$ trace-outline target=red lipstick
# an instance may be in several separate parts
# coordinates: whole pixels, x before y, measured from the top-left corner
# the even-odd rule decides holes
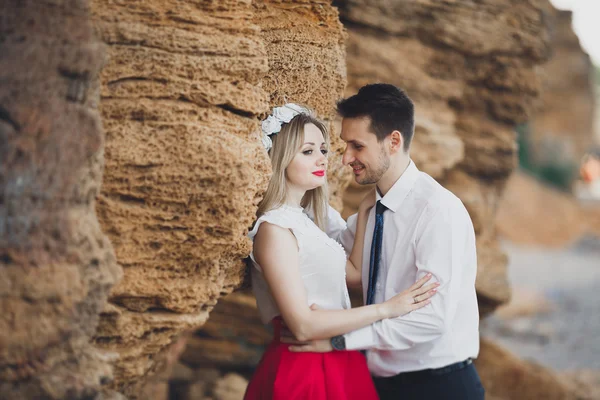
[[[313,172],[313,175],[317,176],[322,177],[325,175],[325,170],[321,170]]]

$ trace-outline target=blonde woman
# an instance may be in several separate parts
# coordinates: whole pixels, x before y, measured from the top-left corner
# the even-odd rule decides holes
[[[362,252],[367,213],[375,201],[369,198],[360,205],[354,247],[348,260],[342,246],[325,233],[325,221],[338,219],[340,225],[345,225],[340,216],[327,205],[327,157],[329,137],[326,127],[308,109],[289,103],[276,109],[263,123],[263,143],[271,158],[273,174],[267,190],[257,212],[258,219],[248,236],[254,241],[252,255],[252,286],[263,323],[273,323],[274,337],[256,370],[246,392],[245,399],[357,399],[364,400],[378,398],[363,355],[355,350],[323,353],[292,352],[280,339],[282,319],[294,336],[301,341],[328,338],[355,330],[382,319],[398,317],[429,304],[429,298],[435,294],[437,284],[424,285],[431,278],[427,275],[406,291],[383,303],[351,309],[346,280],[360,283]]]

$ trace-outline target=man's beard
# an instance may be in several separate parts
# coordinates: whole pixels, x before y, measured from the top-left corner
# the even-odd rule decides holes
[[[356,182],[362,185],[373,184],[377,183],[389,168],[390,164],[390,160],[389,156],[382,151],[376,166],[372,168],[365,168],[365,178],[356,177]]]

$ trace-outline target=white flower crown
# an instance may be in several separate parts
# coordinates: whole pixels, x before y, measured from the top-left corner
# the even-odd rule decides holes
[[[303,107],[293,103],[286,103],[284,106],[273,108],[272,114],[266,119],[262,121],[262,144],[268,152],[272,147],[272,142],[271,135],[273,135],[280,132],[281,128],[284,123],[288,123],[296,116],[300,114],[309,114],[309,110]]]

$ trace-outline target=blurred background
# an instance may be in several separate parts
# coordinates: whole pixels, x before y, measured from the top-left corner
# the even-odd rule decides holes
[[[271,334],[259,320],[244,261],[252,246],[246,236],[269,178],[270,164],[260,143],[259,122],[272,108],[288,100],[308,104],[329,124],[333,134],[329,178],[331,204],[346,217],[354,213],[367,188],[356,185],[341,163],[342,146],[334,102],[370,82],[389,82],[405,89],[416,104],[416,131],[411,154],[417,166],[456,194],[469,210],[477,236],[478,264],[477,290],[481,321],[481,353],[476,363],[490,400],[535,399],[600,399],[600,205],[600,2],[595,0],[371,0],[228,0],[220,1],[6,0],[0,3],[0,304],[0,399],[128,398],[240,400]],[[352,293],[354,304],[361,304],[360,293]]]

